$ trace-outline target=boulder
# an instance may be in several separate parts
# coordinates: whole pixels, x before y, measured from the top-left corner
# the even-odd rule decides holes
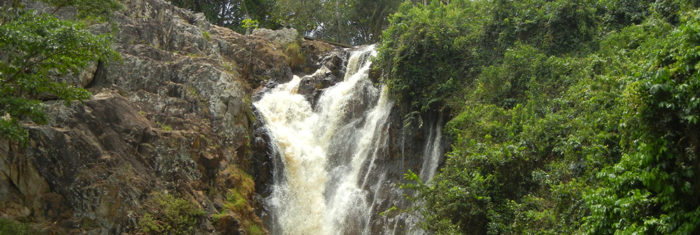
[[[252,31],[252,36],[260,37],[279,44],[283,46],[296,42],[300,39],[298,33],[296,29],[290,28],[284,28],[276,30],[267,29],[263,28],[259,28]]]
[[[299,84],[298,93],[304,95],[309,102],[315,107],[319,97],[326,88],[330,87],[343,80],[345,71],[344,67],[343,67],[348,56],[348,52],[341,50],[335,50],[328,54],[321,60],[319,69],[315,73],[303,77]]]

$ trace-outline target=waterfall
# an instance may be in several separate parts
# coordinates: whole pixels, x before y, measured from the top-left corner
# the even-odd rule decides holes
[[[420,177],[423,182],[427,182],[433,178],[437,170],[442,151],[440,147],[442,143],[442,126],[439,124],[442,119],[442,113],[438,118],[435,123],[431,124],[430,128],[428,129],[429,135],[426,142],[426,146],[424,148],[423,159],[423,163],[421,167]]]
[[[302,78],[295,76],[289,83],[281,84],[265,93],[260,100],[253,104],[260,113],[272,140],[272,146],[279,159],[274,167],[271,195],[264,202],[273,220],[268,226],[271,234],[371,234],[372,221],[377,215],[375,203],[384,199],[378,199],[378,190],[394,187],[385,180],[385,175],[377,166],[378,159],[384,157],[389,140],[389,118],[393,103],[389,100],[385,86],[377,87],[368,79],[371,59],[376,53],[372,45],[351,52],[343,80],[324,90],[314,107],[303,95],[297,93]],[[441,140],[438,130],[429,140],[430,148]],[[437,162],[430,160],[427,164],[437,169]],[[428,169],[430,176],[436,172]],[[431,154],[435,150],[424,150]]]

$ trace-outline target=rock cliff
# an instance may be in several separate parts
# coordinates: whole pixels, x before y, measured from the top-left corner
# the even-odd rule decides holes
[[[262,234],[267,233],[255,210],[260,207],[255,195],[269,177],[269,166],[264,133],[254,133],[257,125],[250,102],[252,94],[262,89],[264,84],[286,82],[295,73],[314,71],[322,64],[313,64],[335,49],[330,45],[315,41],[305,41],[292,32],[260,31],[247,36],[208,23],[203,15],[174,7],[164,0],[124,0],[125,10],[118,12],[106,23],[90,28],[96,33],[114,32],[113,46],[121,55],[120,61],[100,61],[69,81],[86,88],[94,94],[91,99],[66,105],[62,102],[45,101],[46,109],[51,119],[49,125],[26,124],[31,139],[25,146],[0,139],[0,216],[30,224],[39,231],[62,234],[72,233],[113,234],[165,233],[176,230],[198,234]]]

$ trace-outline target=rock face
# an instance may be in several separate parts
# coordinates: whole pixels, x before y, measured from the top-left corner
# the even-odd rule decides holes
[[[323,90],[336,84],[344,79],[345,70],[344,66],[348,56],[348,52],[343,50],[335,50],[328,54],[319,62],[320,68],[310,75],[304,76],[300,82],[298,89],[298,93],[303,95],[308,99],[314,108]]]
[[[287,45],[293,43],[297,41],[299,36],[298,32],[294,29],[288,28],[277,30],[273,30],[261,28],[259,29],[255,29],[251,35],[261,37],[282,45]]]
[[[0,140],[0,216],[28,222],[40,230],[58,234],[79,233],[102,234],[141,233],[168,233],[155,225],[171,224],[173,228],[192,228],[195,234],[253,234],[266,232],[255,211],[260,208],[255,191],[262,191],[268,175],[265,134],[256,122],[250,102],[252,93],[264,84],[284,83],[292,78],[289,56],[283,49],[289,39],[300,40],[289,31],[264,31],[247,36],[208,23],[202,14],[197,14],[172,6],[164,0],[122,0],[126,10],[116,13],[111,20],[116,29],[113,46],[121,55],[121,61],[102,61],[89,68],[78,77],[68,79],[71,83],[85,87],[95,94],[91,99],[66,106],[62,102],[46,101],[46,108],[51,119],[49,125],[39,126],[27,123],[31,139],[25,146]],[[297,41],[308,61],[321,58],[334,48],[330,45],[314,42]],[[193,218],[194,223],[181,225],[169,220],[170,206],[177,208],[176,212]],[[109,32],[113,25],[106,23],[92,27],[96,33]],[[322,65],[304,62],[300,69],[313,71]],[[179,203],[183,201],[193,207],[185,210]]]

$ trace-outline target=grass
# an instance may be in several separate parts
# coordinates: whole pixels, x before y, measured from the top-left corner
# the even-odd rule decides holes
[[[160,127],[162,129],[166,131],[173,131],[173,128],[170,126],[166,124],[164,124],[160,122],[156,121],[156,125],[157,123]]]
[[[208,41],[211,40],[211,36],[209,32],[207,31],[202,31],[202,35],[204,39]]]
[[[18,222],[8,219],[4,218],[0,218],[0,235],[28,235],[39,234],[38,232],[33,229],[27,224],[22,223]]]

